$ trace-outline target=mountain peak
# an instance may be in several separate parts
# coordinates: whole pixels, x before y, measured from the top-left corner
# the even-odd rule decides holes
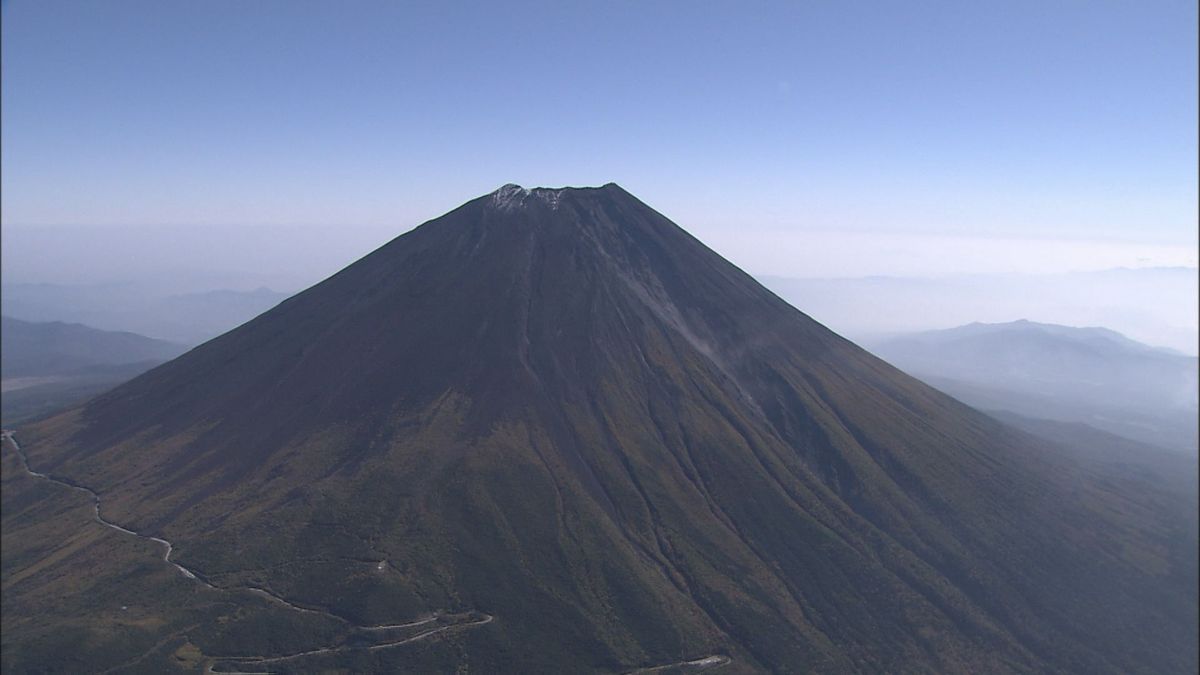
[[[538,203],[543,203],[549,206],[553,210],[557,210],[562,198],[566,194],[576,194],[602,192],[626,192],[613,182],[609,182],[601,186],[567,187],[539,187],[527,188],[515,183],[507,183],[488,195],[490,205],[499,209],[508,211]],[[531,197],[536,201],[530,202]]]
[[[525,206],[530,197],[535,197],[548,205],[553,209],[557,209],[562,190],[552,190],[544,188],[525,188],[519,185],[510,183],[503,186],[491,194],[490,205],[503,210],[511,210]]]
[[[20,428],[22,446],[38,470],[87,485],[115,521],[174,543],[175,559],[256,621],[287,607],[321,607],[346,622],[335,636],[313,611],[295,614],[295,636],[322,635],[282,657],[257,628],[197,638],[195,647],[213,661],[235,649],[307,671],[326,663],[352,670],[427,672],[468,661],[489,672],[626,672],[651,664],[695,665],[700,654],[722,654],[742,672],[1131,672],[1195,672],[1195,537],[1169,548],[1160,537],[1194,515],[1192,498],[1113,491],[1123,488],[886,365],[790,306],[650,206],[611,183],[598,188],[501,188],[410,231],[273,310],[73,410]],[[439,630],[448,612],[485,611],[490,627],[407,650],[402,645]],[[426,625],[429,632],[385,644],[366,634],[377,628]],[[251,583],[286,601],[265,609],[245,592]],[[29,598],[57,597],[59,587],[14,585]],[[74,555],[76,569],[46,579],[83,578],[92,559]],[[108,590],[85,606],[120,605],[123,590]],[[1105,555],[1107,542],[1137,552],[1137,556]],[[57,524],[32,545],[59,540]],[[365,646],[353,654],[327,644]]]

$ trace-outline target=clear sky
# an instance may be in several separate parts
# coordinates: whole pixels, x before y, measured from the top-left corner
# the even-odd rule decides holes
[[[366,2],[228,2],[4,0],[2,14],[2,218],[5,228],[81,226],[119,232],[185,226],[225,233],[242,228],[316,228],[314,260],[341,250],[318,242],[350,241],[359,253],[502,183],[559,186],[616,181],[753,272],[795,276],[956,271],[965,266],[1021,267],[1040,251],[1046,270],[1124,265],[1196,265],[1197,230],[1197,11],[1195,2],[1078,0],[911,2]],[[892,264],[920,249],[930,261]]]

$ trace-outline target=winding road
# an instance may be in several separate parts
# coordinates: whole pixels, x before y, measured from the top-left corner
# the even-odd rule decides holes
[[[720,655],[713,655],[697,659],[658,666],[642,668],[630,671],[625,675],[636,675],[653,673],[673,668],[686,668],[693,672],[697,672],[714,669],[727,665],[733,661],[728,656]]]
[[[350,651],[376,651],[400,646],[421,640],[442,632],[453,629],[484,625],[494,620],[493,615],[481,614],[479,618],[461,623],[447,625],[432,629],[406,638],[364,647],[339,646],[320,648],[283,656],[268,657],[258,656],[234,657],[213,657],[214,661],[225,662],[241,666],[258,666],[286,661],[296,658]],[[217,670],[213,668],[210,672],[231,675],[248,675],[249,671],[241,671]]]
[[[142,534],[107,520],[100,514],[100,496],[94,491],[71,481],[33,470],[29,464],[28,458],[11,431],[3,429],[0,433],[0,441],[7,442],[15,452],[24,470],[32,476],[87,494],[92,499],[94,520],[101,525],[128,535],[157,543],[163,547],[163,561],[173,566],[185,577],[213,590],[230,592],[239,590],[258,595],[294,611],[322,615],[346,624],[355,629],[374,632],[418,627],[445,619],[465,619],[460,622],[436,627],[401,639],[363,647],[331,646],[283,656],[207,656],[211,660],[206,672],[246,675],[249,671],[213,670],[212,665],[220,661],[248,666],[273,663],[308,656],[363,649],[374,651],[406,645],[453,629],[466,628],[484,625],[494,620],[493,616],[482,612],[450,613],[439,611],[411,622],[379,625],[360,625],[325,610],[299,606],[264,588],[249,586],[222,588],[209,583],[202,575],[172,560],[173,545],[166,539]]]
[[[230,592],[239,590],[258,595],[294,611],[322,615],[346,624],[357,630],[375,632],[419,627],[446,619],[463,619],[455,623],[436,626],[403,638],[367,646],[329,646],[281,656],[207,656],[209,661],[204,672],[223,675],[247,675],[262,673],[269,675],[268,671],[216,670],[218,664],[228,664],[232,667],[260,667],[304,657],[363,650],[378,651],[413,643],[450,630],[471,628],[488,624],[494,620],[494,616],[480,612],[468,612],[455,614],[439,611],[407,623],[375,625],[360,625],[325,610],[299,606],[264,588],[252,586],[225,588],[214,586],[200,574],[172,560],[173,545],[166,539],[142,534],[107,520],[100,514],[100,496],[94,491],[71,481],[33,470],[29,465],[28,458],[11,431],[5,430],[0,433],[0,440],[9,443],[17,455],[24,470],[32,476],[88,494],[92,501],[94,520],[104,526],[128,535],[157,543],[163,547],[163,561],[173,566],[185,577],[213,590]],[[686,668],[697,672],[721,667],[731,662],[729,656],[713,655],[697,659],[629,671],[629,675],[652,673],[672,668]]]
[[[174,567],[184,576],[215,590],[218,588],[200,578],[192,571],[170,559],[173,549],[173,545],[165,539],[140,534],[103,518],[100,512],[100,499],[98,494],[90,489],[67,480],[56,478],[41,472],[34,471],[28,463],[28,459],[11,431],[4,430],[0,435],[12,446],[20,460],[25,471],[34,476],[88,494],[92,501],[95,521],[105,526],[123,533],[160,544],[164,547],[163,560]]]

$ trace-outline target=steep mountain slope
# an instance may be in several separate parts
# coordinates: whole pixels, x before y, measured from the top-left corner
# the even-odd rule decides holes
[[[998,324],[975,323],[950,329],[916,333],[867,344],[874,353],[912,374],[975,406],[1010,410],[1025,415],[1080,422],[1132,438],[1194,453],[1197,448],[1197,419],[1200,376],[1197,358],[1150,347],[1103,328],[1079,328],[1023,321]]]
[[[977,412],[890,367],[798,312],[624,190],[612,184],[594,189],[499,189],[412,231],[280,306],[76,410],[17,431],[33,469],[94,489],[107,521],[173,542],[173,559],[218,590],[253,586],[359,626],[412,621],[433,611],[479,612],[495,619],[413,645],[316,654],[271,663],[299,670],[611,672],[728,655],[725,672],[1192,672],[1196,664],[1197,586],[1195,484],[1155,482],[1112,463],[1066,453]],[[22,646],[53,632],[54,620],[20,623],[6,610],[7,666],[31,669]],[[207,658],[235,651],[220,633],[190,640]],[[17,584],[6,581],[6,603],[38,606]]]

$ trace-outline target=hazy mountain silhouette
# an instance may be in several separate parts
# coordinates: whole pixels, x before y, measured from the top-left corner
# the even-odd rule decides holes
[[[220,655],[288,655],[284,669],[398,672],[618,672],[710,657],[728,672],[1195,672],[1197,615],[1196,490],[1184,458],[1167,458],[1172,482],[1046,442],[998,422],[906,375],[809,319],[620,187],[531,190],[508,185],[399,237],[334,276],[230,332],[68,413],[18,430],[33,469],[94,489],[106,520],[172,541],[174,560],[201,577],[187,580],[147,552],[136,570],[114,540],[85,563],[81,543],[56,551],[48,503],[7,455],[6,530],[22,528],[6,541],[4,660],[15,673],[84,652],[93,664],[175,667]],[[412,621],[438,610],[487,615],[441,638],[368,649],[380,625]],[[139,583],[137,629],[115,607]],[[287,599],[294,611],[236,590],[251,586]]]
[[[1007,411],[986,411],[1001,421],[1057,444],[1067,446],[1072,452],[1117,464],[1123,464],[1130,473],[1144,473],[1155,476],[1157,480],[1174,481],[1181,487],[1195,480],[1195,471],[1181,472],[1176,451],[1136,441],[1077,422],[1068,422],[1028,417]],[[1199,459],[1193,456],[1193,466]]]
[[[1045,323],[1079,326],[1106,326],[1144,343],[1165,345],[1195,356],[1198,337],[1195,308],[1200,300],[1199,270],[1194,267],[1127,268],[1048,274],[982,274],[930,278],[910,277],[809,278],[759,277],[764,285],[834,330],[862,344],[905,334],[973,322],[1004,323],[1023,317]]]
[[[158,284],[150,282],[115,284],[71,285],[9,283],[2,286],[4,313],[20,319],[35,322],[75,322],[109,331],[128,331],[189,346],[198,344],[223,333],[247,321],[282,301],[288,295],[270,289],[240,290],[221,289],[180,293],[164,293]]]
[[[1139,343],[1105,328],[1079,328],[1023,321],[998,324],[975,323],[951,329],[912,334],[866,344],[877,355],[974,406],[1012,411],[1023,415],[1083,423],[1140,441],[1196,452],[1197,444],[1198,359]]]
[[[65,375],[95,366],[124,365],[148,361],[164,361],[179,355],[185,350],[182,346],[132,333],[99,330],[83,325],[57,322],[41,323],[23,321],[5,316],[0,327],[0,339],[4,347],[0,355],[0,372],[4,378],[56,375]]]
[[[36,416],[59,411],[113,387],[183,352],[183,346],[127,332],[102,331],[83,325],[57,322],[37,323],[3,317],[0,332],[0,369],[3,396],[0,400],[0,416],[7,425]]]

